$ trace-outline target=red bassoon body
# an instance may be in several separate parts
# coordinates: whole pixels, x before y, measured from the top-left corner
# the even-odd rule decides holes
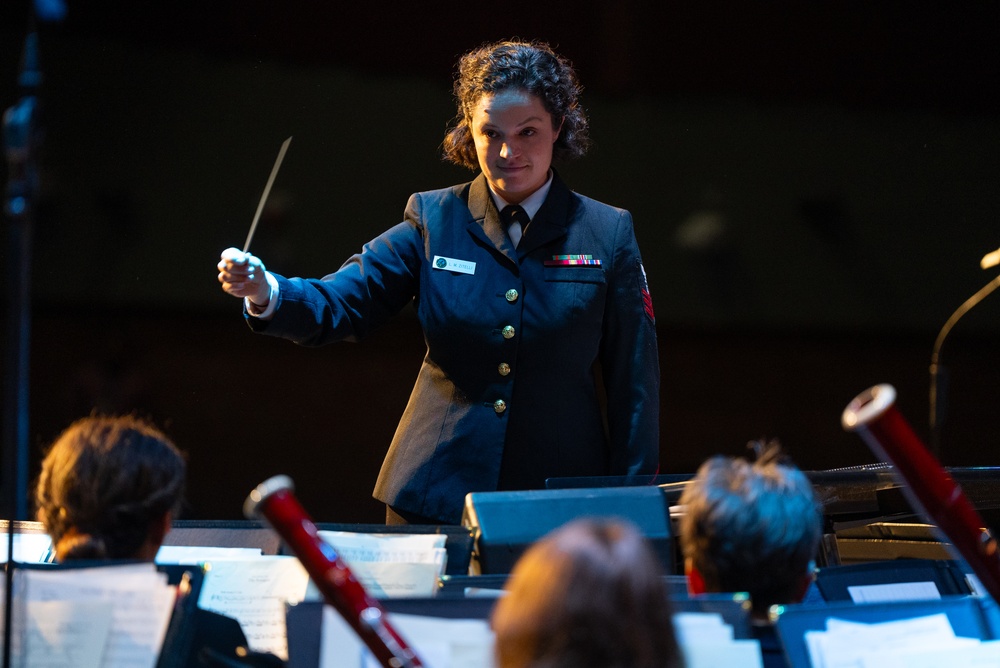
[[[892,465],[905,483],[903,490],[916,510],[927,516],[938,528],[967,562],[984,587],[995,600],[1000,601],[1000,549],[973,505],[959,486],[916,435],[905,419],[895,407],[896,391],[891,385],[883,384],[872,387],[856,397],[843,412],[842,424],[845,429],[858,433],[875,454]]]
[[[355,577],[348,566],[338,555],[334,548],[319,537],[316,526],[295,497],[291,479],[286,476],[275,476],[260,484],[247,498],[244,505],[244,514],[249,518],[263,517],[282,538],[298,558],[327,603],[335,608],[355,631],[384,668],[416,668],[424,666],[416,654],[386,619],[385,610]]]

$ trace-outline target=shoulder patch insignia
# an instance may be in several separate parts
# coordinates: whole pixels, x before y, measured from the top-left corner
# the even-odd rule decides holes
[[[641,262],[638,262],[639,274],[639,286],[645,313],[651,322],[655,322],[655,318],[651,295],[648,286],[646,274],[643,266]]]

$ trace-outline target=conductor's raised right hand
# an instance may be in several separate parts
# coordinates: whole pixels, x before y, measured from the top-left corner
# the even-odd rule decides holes
[[[265,276],[266,270],[262,261],[256,256],[231,247],[222,252],[220,261],[217,266],[219,272],[218,279],[224,291],[229,294],[239,298],[247,298],[256,306],[261,309],[265,309],[268,305],[270,297],[270,288]]]

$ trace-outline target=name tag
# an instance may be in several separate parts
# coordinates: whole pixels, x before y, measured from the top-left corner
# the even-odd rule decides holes
[[[471,275],[475,273],[476,262],[474,262],[439,256],[434,256],[432,264],[433,269],[449,271]]]

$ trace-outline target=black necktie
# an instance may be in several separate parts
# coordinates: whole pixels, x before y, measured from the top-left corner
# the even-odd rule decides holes
[[[530,221],[526,212],[520,205],[507,205],[500,211],[500,220],[505,230],[507,231],[516,247],[527,226]],[[517,226],[511,227],[517,222]]]

